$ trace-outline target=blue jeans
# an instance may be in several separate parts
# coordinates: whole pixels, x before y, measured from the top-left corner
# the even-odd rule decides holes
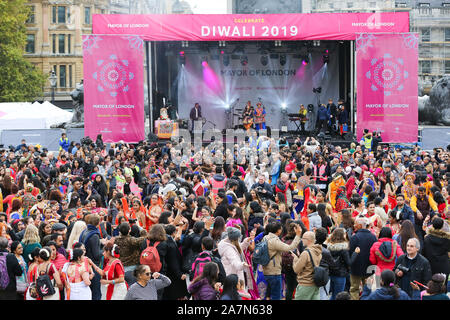
[[[270,299],[273,300],[281,300],[282,290],[282,276],[281,274],[279,275],[264,275],[264,277],[266,281],[268,286],[268,290],[270,291]]]
[[[331,296],[330,300],[335,300],[337,294],[343,291],[345,291],[346,279],[346,277],[330,276],[330,290],[332,295]]]

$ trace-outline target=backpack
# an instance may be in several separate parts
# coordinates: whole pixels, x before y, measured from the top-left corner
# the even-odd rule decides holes
[[[8,286],[10,279],[9,280],[9,275],[7,269],[7,264],[6,257],[7,259],[7,254],[1,254],[0,257],[0,289],[4,289]]]
[[[316,267],[313,260],[312,256],[309,250],[307,248],[306,250],[309,254],[314,270],[313,275],[313,280],[316,286],[319,287],[325,286],[328,283],[329,277],[328,271],[323,267],[319,266]]]
[[[252,260],[255,264],[259,264],[263,266],[267,266],[271,260],[275,257],[276,253],[275,255],[271,257],[269,255],[268,242],[267,240],[263,240],[261,241],[255,245],[255,248],[253,253]]]
[[[150,267],[151,272],[158,272],[160,271],[162,267],[162,263],[161,263],[159,254],[156,247],[161,242],[155,242],[153,246],[150,246],[150,242],[151,241],[147,240],[147,248],[145,248],[141,254],[140,259],[140,264],[147,265]]]
[[[39,296],[41,297],[50,296],[56,293],[53,283],[48,274],[48,270],[50,265],[48,263],[46,273],[44,274],[39,273],[39,275],[36,280],[36,290]],[[38,267],[37,272],[39,269]]]
[[[204,251],[205,252],[202,252],[197,256],[192,264],[191,271],[189,276],[191,281],[203,272],[204,265],[208,263],[209,262],[213,262],[213,259],[209,253]]]

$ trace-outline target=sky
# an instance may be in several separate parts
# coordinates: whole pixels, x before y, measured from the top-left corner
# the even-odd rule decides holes
[[[223,13],[223,14],[227,12],[227,0],[184,0],[186,1],[190,4],[194,14],[218,14]]]

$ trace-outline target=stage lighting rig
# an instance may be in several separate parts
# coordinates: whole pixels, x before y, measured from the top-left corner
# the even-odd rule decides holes
[[[323,62],[324,64],[329,63],[329,53],[328,48],[323,55]]]
[[[226,42],[224,41],[219,41],[219,47],[225,47],[226,46]]]
[[[283,66],[286,64],[286,55],[284,54],[280,54],[280,65]]]
[[[242,66],[246,66],[248,63],[248,57],[245,55],[244,55],[240,57],[240,61]]]
[[[182,66],[183,65],[185,64],[185,53],[184,51],[180,51],[179,54],[179,60]]]
[[[282,112],[283,110],[284,112],[287,108],[287,105],[284,101],[281,105]]]
[[[223,55],[222,57],[222,61],[224,66],[228,66],[230,62],[230,56],[228,55]]]
[[[203,56],[202,59],[202,66],[206,67],[208,64],[208,60],[207,56]]]
[[[322,88],[320,87],[316,88],[313,88],[313,93],[319,93],[320,95]]]
[[[268,63],[268,56],[266,55],[262,55],[260,59],[261,64],[264,66],[266,66]]]

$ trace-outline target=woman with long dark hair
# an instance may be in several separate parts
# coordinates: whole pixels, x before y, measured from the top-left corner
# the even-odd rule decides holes
[[[409,239],[411,238],[415,238],[419,239],[415,232],[415,228],[413,223],[409,220],[404,220],[401,224],[399,233],[394,236],[393,235],[393,239],[397,241],[404,253],[405,251],[406,253],[406,245]]]
[[[202,273],[194,279],[190,285],[189,284],[188,290],[192,295],[194,300],[218,300],[219,291],[221,284],[220,282],[217,282],[219,271],[218,265],[214,262],[209,262],[204,265]]]
[[[237,289],[237,288],[239,281],[238,276],[235,274],[231,274],[226,277],[226,278],[223,285],[223,289],[220,300],[242,300]]]

